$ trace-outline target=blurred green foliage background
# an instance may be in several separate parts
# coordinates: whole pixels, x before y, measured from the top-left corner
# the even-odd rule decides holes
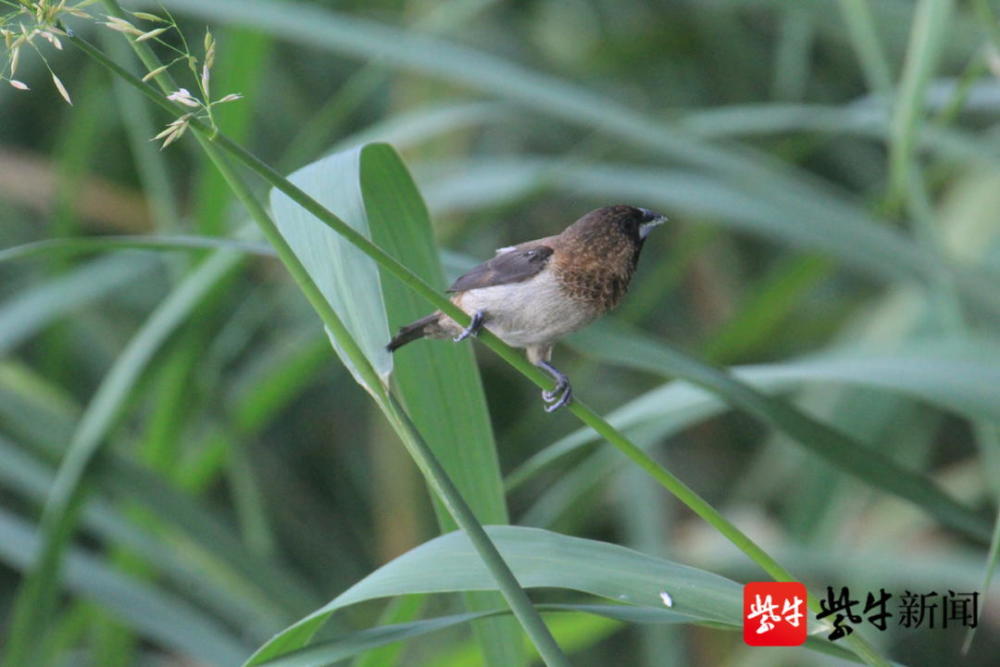
[[[935,482],[991,526],[1000,487],[1000,242],[1000,7],[995,2],[602,0],[297,2],[217,0],[165,0],[193,44],[209,25],[219,44],[212,89],[245,97],[216,111],[220,128],[284,174],[363,140],[387,141],[399,149],[424,195],[450,276],[499,247],[554,233],[593,207],[619,202],[657,208],[672,219],[648,241],[630,296],[612,318],[718,366],[742,367],[746,378]],[[320,324],[280,266],[262,250],[244,212],[189,137],[160,153],[148,140],[170,120],[72,48],[43,52],[74,100],[64,104],[38,56],[23,54],[17,75],[32,91],[0,86],[0,619],[6,619],[37,542],[40,511],[62,453],[106,375],[173,292],[194,274],[202,249],[128,249],[138,236],[226,237],[254,243],[255,252],[201,270],[201,297],[154,348],[126,398],[109,412],[110,442],[89,482],[91,493],[42,649],[45,664],[227,664],[402,552],[438,534],[426,489],[394,434],[334,356]],[[853,590],[982,591],[990,563],[989,531],[971,536],[943,526],[878,485],[857,480],[741,410],[681,409],[654,394],[670,377],[630,357],[630,339],[600,328],[558,347],[555,358],[581,397],[605,415],[627,404],[638,412],[626,432],[816,590],[848,584]],[[587,446],[517,484],[507,497],[512,522],[612,542],[748,582],[764,575],[737,550],[611,451]],[[835,660],[815,653],[746,648],[738,634],[694,626],[637,626],[575,614],[564,618],[556,633],[577,664],[694,665],[825,664]],[[536,389],[492,354],[477,354],[504,474],[580,427],[571,415],[543,413]],[[895,661],[922,666],[959,660],[964,629],[909,630],[893,625],[865,636]],[[476,665],[473,636],[462,626],[409,642],[399,653],[368,656],[368,664]],[[996,595],[984,598],[981,625],[963,664],[992,665],[1000,648]],[[69,21],[81,34],[142,75],[121,35],[89,23]],[[374,625],[383,606],[371,603],[337,617],[340,630]],[[136,587],[171,604],[150,619],[130,603]],[[817,353],[827,360],[810,366],[796,359]],[[444,598],[429,603],[436,612],[456,606]],[[3,250],[46,241],[26,254]]]

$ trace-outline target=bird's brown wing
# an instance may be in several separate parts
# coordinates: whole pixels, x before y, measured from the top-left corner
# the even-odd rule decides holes
[[[450,288],[448,292],[460,292],[473,289],[524,281],[540,272],[546,265],[554,250],[546,245],[526,245],[502,252],[458,278]]]

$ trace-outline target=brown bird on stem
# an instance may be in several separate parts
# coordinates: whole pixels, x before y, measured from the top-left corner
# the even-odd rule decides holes
[[[468,327],[463,327],[439,310],[402,328],[386,347],[390,352],[419,338],[451,338],[456,343],[474,335],[484,326],[507,344],[525,349],[529,361],[548,373],[557,382],[552,391],[542,391],[546,411],[551,412],[569,403],[573,396],[568,378],[549,363],[554,343],[561,337],[586,325],[616,306],[627,290],[646,237],[651,229],[667,220],[665,216],[647,209],[623,205],[592,210],[557,235],[498,249],[496,256],[459,277],[449,290],[452,302],[473,319]]]

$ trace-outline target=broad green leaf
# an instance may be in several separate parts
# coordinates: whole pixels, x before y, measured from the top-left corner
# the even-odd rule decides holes
[[[510,526],[489,526],[487,531],[523,587],[532,588],[561,588],[587,593],[639,608],[664,610],[661,592],[667,592],[674,602],[670,612],[686,616],[692,621],[714,622],[734,627],[740,627],[742,593],[739,585],[718,575],[643,554],[617,545],[567,536],[539,529]],[[416,593],[437,593],[495,589],[493,578],[462,533],[451,533],[426,543],[383,566],[324,606],[281,633],[255,653],[247,665],[257,665],[302,648],[315,631],[337,610],[366,600]]]
[[[390,336],[381,291],[381,281],[376,264],[341,236],[318,220],[280,191],[272,190],[271,205],[275,222],[287,242],[327,301],[331,305],[385,384],[392,369],[392,357],[384,347]],[[352,149],[325,158],[303,168],[291,175],[289,180],[362,234],[369,237],[369,225],[360,183],[360,149]],[[342,361],[362,387],[367,386],[363,378],[332,334],[330,340]]]
[[[508,517],[489,413],[471,345],[458,345],[445,341],[418,341],[397,351],[394,376],[400,396],[410,416],[482,524],[507,524]],[[408,172],[393,148],[385,144],[371,144],[361,149],[360,174],[363,196],[373,240],[429,283],[444,286],[444,280],[427,210]],[[492,664],[503,666],[520,664],[520,632],[509,617],[474,623]],[[394,277],[385,274],[382,281],[389,318],[395,326],[402,326],[430,312],[421,299]],[[494,609],[502,604],[499,596],[492,594],[468,594],[465,601],[470,610]],[[457,527],[440,503],[435,504],[442,533]]]

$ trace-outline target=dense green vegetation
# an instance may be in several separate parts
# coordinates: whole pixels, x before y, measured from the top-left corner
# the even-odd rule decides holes
[[[855,0],[674,2],[647,0],[316,2],[166,0],[161,7],[90,3],[0,1],[5,41],[0,100],[0,663],[127,665],[180,660],[197,664],[518,665],[540,658],[549,665],[932,664],[990,665],[1000,648],[996,588],[1000,467],[1000,7],[985,0]],[[393,329],[445,303],[441,291],[454,276],[504,245],[557,232],[584,212],[612,202],[652,207],[671,217],[647,242],[632,291],[618,311],[559,345],[555,357],[580,399],[569,409],[546,415],[537,392],[545,376],[488,334],[474,343],[417,342],[391,357],[382,349]],[[815,617],[829,587],[848,586],[861,614],[869,590],[893,593],[886,630],[861,620],[854,634],[832,643],[822,623],[802,649],[750,648],[741,640],[741,583],[773,579],[804,581]],[[934,627],[901,627],[903,594],[979,592],[979,629],[971,634],[941,596]]]

